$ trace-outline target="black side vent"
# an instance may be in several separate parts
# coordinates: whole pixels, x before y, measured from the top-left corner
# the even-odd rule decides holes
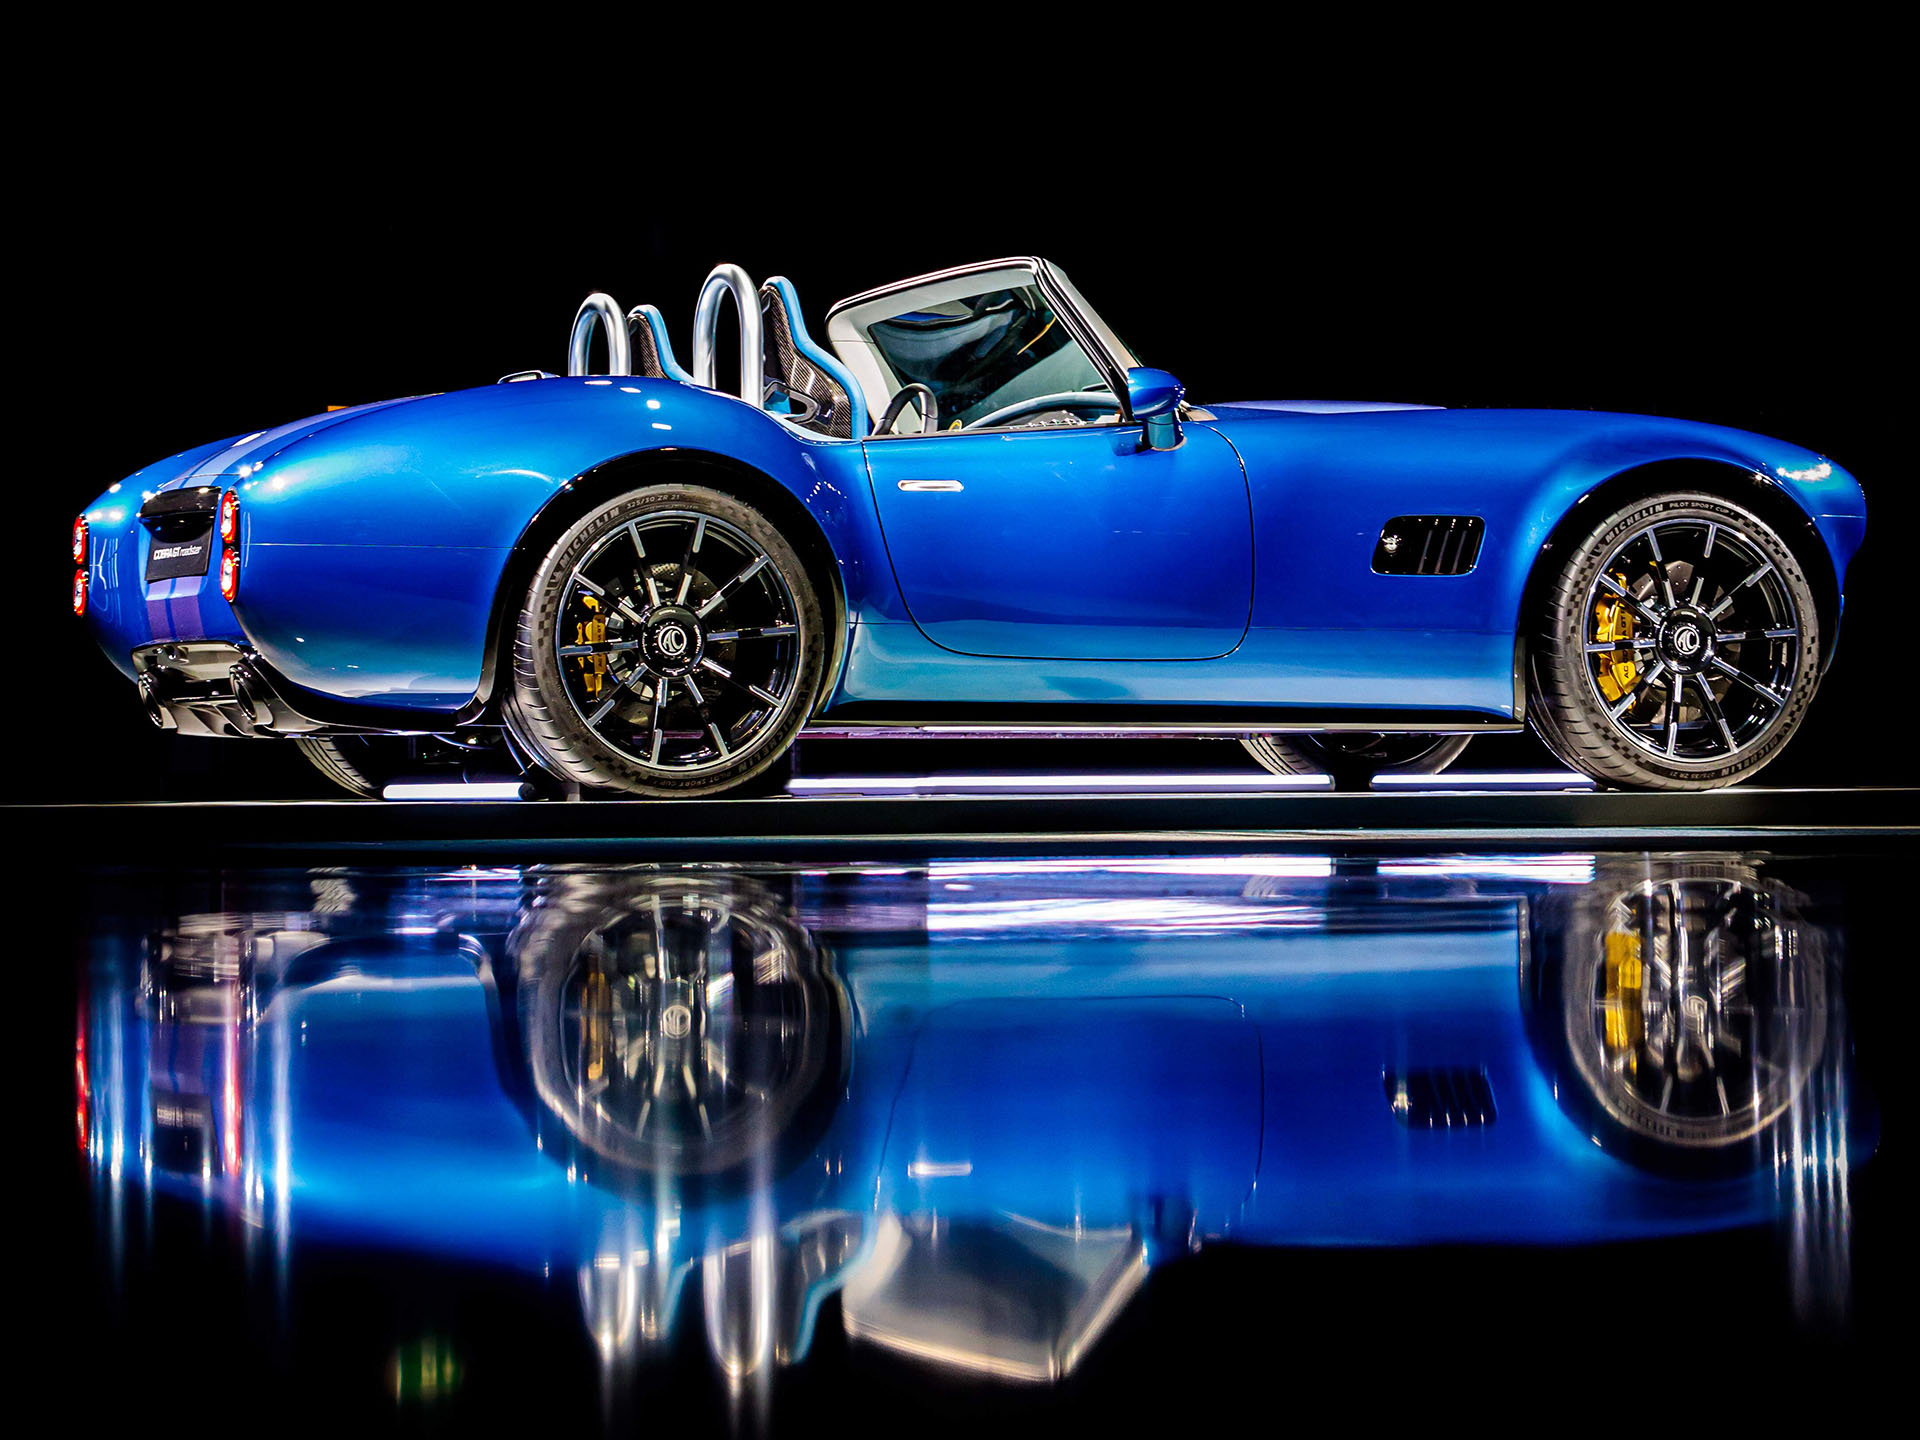
[[[1371,562],[1374,572],[1386,575],[1457,576],[1469,573],[1476,564],[1484,532],[1484,519],[1476,516],[1398,516],[1385,524]]]
[[[1448,1068],[1383,1072],[1386,1097],[1396,1119],[1409,1128],[1424,1129],[1474,1128],[1492,1125],[1498,1117],[1492,1090],[1485,1069]]]

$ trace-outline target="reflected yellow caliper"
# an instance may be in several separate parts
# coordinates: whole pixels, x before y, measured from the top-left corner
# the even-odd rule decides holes
[[[604,683],[608,668],[606,655],[601,654],[574,657],[582,667],[584,688],[588,699],[597,698]],[[595,613],[593,619],[576,624],[576,644],[595,644],[606,640],[606,626],[604,615],[600,615],[600,603],[594,596],[582,596],[583,604]]]
[[[1640,674],[1634,651],[1630,648],[1634,630],[1634,615],[1624,604],[1616,600],[1612,603],[1596,603],[1593,642],[1597,644],[1615,643],[1623,647],[1608,653],[1596,653],[1599,669],[1596,680],[1603,695],[1608,702],[1617,702],[1633,689]],[[1625,575],[1615,575],[1624,587],[1626,581]]]
[[[1609,1063],[1632,1077],[1637,1067],[1637,1057],[1645,1038],[1645,1022],[1643,1006],[1644,976],[1640,935],[1629,932],[1608,932],[1605,937],[1605,986],[1603,1000],[1605,1045]]]
[[[582,1004],[582,1026],[581,1045],[585,1058],[585,1078],[590,1082],[600,1081],[606,1076],[611,1050],[611,1020],[612,1006],[610,984],[604,972],[595,970],[587,977]]]

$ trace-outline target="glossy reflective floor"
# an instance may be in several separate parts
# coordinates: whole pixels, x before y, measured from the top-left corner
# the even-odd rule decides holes
[[[1563,853],[1056,856],[823,865],[557,866],[79,873],[53,898],[85,918],[73,975],[69,1333],[96,1420],[239,1415],[293,1431],[354,1417],[456,1428],[964,1430],[1136,1422],[1151,1410],[1198,1418],[1229,1395],[1287,1424],[1304,1386],[1376,1423],[1431,1423],[1445,1405],[1522,1404],[1541,1419],[1707,1406],[1712,1422],[1772,1412],[1776,1386],[1852,1386],[1886,1337],[1887,1159],[1889,968],[1906,960],[1908,867],[1895,855]],[[43,1040],[52,1001],[21,1017]]]

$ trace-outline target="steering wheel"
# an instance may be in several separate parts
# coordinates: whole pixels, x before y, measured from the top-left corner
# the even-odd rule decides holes
[[[881,418],[874,426],[873,435],[884,435],[892,433],[892,429],[909,400],[917,395],[921,400],[922,434],[932,434],[937,432],[939,410],[938,399],[934,392],[924,384],[913,382],[904,386],[894,394]]]
[[[1053,393],[1034,397],[1003,407],[977,419],[962,427],[969,430],[1004,424],[1027,415],[1055,409],[1075,410],[1091,408],[1119,412],[1120,404],[1116,396],[1083,391]]]

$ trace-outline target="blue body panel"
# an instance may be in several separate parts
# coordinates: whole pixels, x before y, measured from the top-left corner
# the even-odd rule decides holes
[[[504,568],[528,527],[582,473],[648,450],[711,454],[768,475],[805,505],[835,558],[846,605],[845,658],[825,707],[872,701],[905,708],[957,703],[1355,707],[1513,713],[1515,639],[1524,589],[1546,535],[1600,483],[1637,466],[1676,458],[1724,463],[1774,486],[1812,520],[1839,588],[1864,532],[1865,502],[1853,477],[1797,446],[1721,427],[1653,417],[1581,412],[1409,409],[1297,411],[1258,405],[1217,405],[1175,451],[1140,451],[1138,426],[841,441],[825,440],[729,396],[674,381],[606,377],[530,380],[341,411],[178,456],[123,482],[94,504],[90,620],[101,645],[124,671],[130,649],[154,640],[211,638],[246,642],[292,683],[333,698],[452,716],[480,686]],[[242,584],[230,610],[205,580],[144,587],[145,539],[133,495],[183,485],[235,486],[242,496]],[[1445,578],[1375,575],[1369,560],[1383,523],[1399,514],[1472,514],[1485,519],[1485,544],[1471,573]],[[908,479],[960,481],[959,493],[901,491]]]
[[[1101,426],[972,436],[957,434],[872,440],[866,444],[867,463],[897,582],[916,628],[942,649],[966,655],[1099,660],[1204,660],[1230,653],[1246,634],[1253,588],[1253,542],[1245,478],[1230,445],[1204,427],[1192,427],[1188,443],[1173,451],[1140,451],[1138,431]],[[900,485],[932,480],[957,484],[960,490],[903,491]]]

